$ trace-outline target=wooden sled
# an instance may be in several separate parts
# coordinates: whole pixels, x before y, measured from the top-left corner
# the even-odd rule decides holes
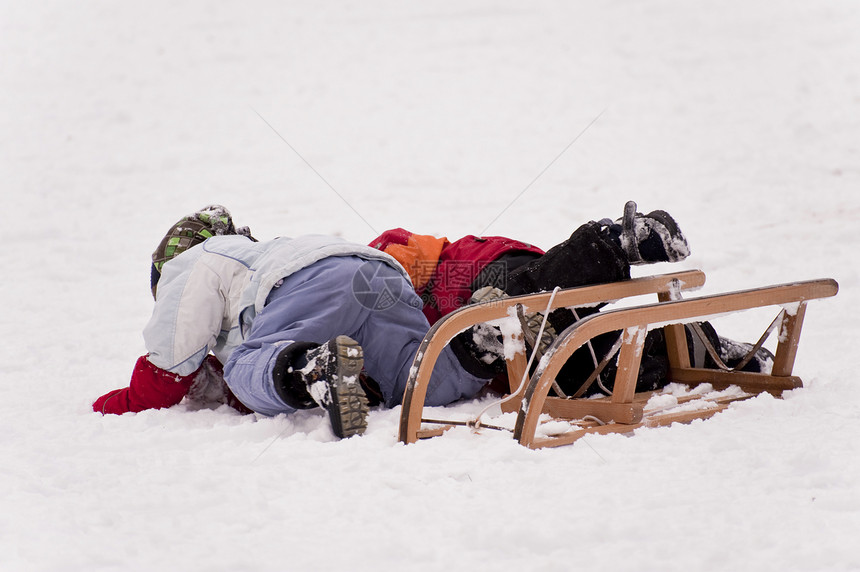
[[[603,311],[582,319],[557,336],[526,384],[519,384],[527,368],[527,357],[520,351],[507,361],[510,393],[501,406],[504,412],[518,412],[513,437],[522,445],[533,448],[570,444],[586,434],[629,433],[642,426],[653,427],[707,418],[728,407],[728,403],[766,392],[779,396],[784,390],[802,387],[802,381],[792,374],[807,301],[836,295],[839,285],[831,279],[800,282],[680,300],[680,291],[702,287],[706,279],[703,272],[694,270],[633,279],[626,281],[516,297],[461,308],[435,323],[420,345],[404,392],[399,439],[406,444],[438,435],[458,424],[474,426],[478,423],[423,419],[423,408],[431,373],[441,351],[458,333],[478,323],[510,317],[519,305],[531,312],[543,312],[554,295],[552,307],[585,307],[640,295],[657,294],[658,303]],[[778,326],[778,343],[770,374],[691,367],[684,324],[694,324],[725,314],[769,306],[782,307],[768,330]],[[620,330],[617,371],[611,396],[600,398],[562,398],[548,395],[558,372],[573,352],[601,334]],[[713,395],[699,391],[678,399],[677,407],[646,407],[654,392],[638,394],[634,391],[646,332],[657,327],[664,327],[670,367],[669,380],[692,387],[708,383],[715,390],[737,387],[737,391]],[[552,421],[562,420],[563,431],[554,422],[552,435],[540,430],[547,413]],[[424,422],[435,426],[423,429]]]

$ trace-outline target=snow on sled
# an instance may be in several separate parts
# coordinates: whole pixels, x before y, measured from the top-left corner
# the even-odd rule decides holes
[[[518,414],[512,435],[520,444],[534,449],[569,444],[587,434],[629,433],[640,427],[655,427],[711,417],[733,402],[767,392],[779,397],[783,391],[803,387],[800,379],[792,374],[807,303],[811,300],[835,296],[839,287],[833,279],[821,279],[683,299],[680,291],[700,288],[705,282],[705,274],[697,269],[618,282],[508,298],[461,308],[435,323],[418,349],[403,397],[399,438],[404,444],[439,435],[456,425],[505,429],[481,423],[479,418],[468,422],[423,418],[424,402],[431,373],[441,351],[458,333],[479,323],[513,319],[518,311],[542,312],[563,307],[586,307],[642,295],[657,294],[657,303],[601,311],[580,320],[559,334],[549,347],[529,378],[526,373],[530,368],[522,348],[522,329],[504,328],[509,392],[502,402],[502,411]],[[745,310],[775,306],[779,313],[750,352],[750,356],[760,347],[773,329],[778,329],[778,341],[770,373],[752,373],[729,367],[717,359],[718,368],[692,367],[685,328],[696,328],[702,321]],[[572,353],[598,336],[611,332],[621,332],[617,342],[582,386],[592,383],[606,363],[617,353],[617,368],[610,396],[598,398],[580,398],[585,386],[571,396],[550,395],[557,375]],[[635,393],[646,331],[663,327],[669,364],[667,381],[691,387],[679,397],[655,392]]]

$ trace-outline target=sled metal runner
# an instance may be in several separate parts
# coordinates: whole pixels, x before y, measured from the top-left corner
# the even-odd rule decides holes
[[[680,300],[680,291],[701,288],[706,275],[698,269],[599,285],[559,290],[555,295],[552,308],[591,306],[635,296],[657,294],[657,303],[602,311],[578,321],[557,336],[530,377],[519,389],[527,366],[525,353],[517,352],[507,362],[510,395],[502,405],[503,412],[518,412],[513,436],[521,445],[536,448],[569,444],[587,434],[629,433],[640,427],[653,427],[707,418],[727,408],[729,403],[767,392],[779,397],[783,391],[803,387],[800,379],[792,373],[808,301],[836,295],[839,285],[832,279],[805,281]],[[782,308],[777,318],[778,344],[770,374],[691,367],[684,325],[740,311],[770,306]],[[473,425],[469,422],[423,419],[424,403],[432,370],[441,351],[460,332],[476,324],[510,317],[519,304],[530,312],[545,311],[553,293],[549,292],[508,298],[462,308],[436,322],[419,347],[404,394],[399,438],[404,444],[439,435],[454,425]],[[562,398],[548,395],[558,373],[572,353],[602,333],[622,331],[612,395],[601,398]],[[646,331],[659,327],[664,328],[670,367],[668,381],[693,387],[707,383],[716,391],[737,387],[734,393],[712,395],[693,394],[681,398],[678,403],[698,401],[693,408],[645,407],[654,392],[634,393]],[[565,431],[550,435],[540,433],[541,420],[546,413],[554,420],[565,420]],[[423,428],[425,422],[436,427]]]

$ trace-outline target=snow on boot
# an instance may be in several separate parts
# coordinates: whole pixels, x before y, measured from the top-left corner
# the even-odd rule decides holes
[[[652,211],[646,215],[636,212],[637,207],[635,201],[628,201],[625,206],[623,217],[616,222],[621,226],[620,240],[622,248],[626,254],[630,265],[638,265],[659,262],[677,262],[683,260],[689,256],[690,250],[686,239],[676,222],[669,214],[661,210]]]
[[[315,404],[327,410],[334,434],[341,439],[363,433],[367,429],[368,400],[358,378],[363,366],[363,352],[361,346],[351,338],[341,335],[321,345],[302,343],[292,344],[280,352],[273,370],[273,378],[279,394],[286,403],[298,409],[309,408]]]

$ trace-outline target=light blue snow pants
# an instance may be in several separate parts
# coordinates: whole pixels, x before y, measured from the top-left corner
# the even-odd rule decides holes
[[[255,318],[244,342],[233,351],[225,365],[225,378],[230,388],[240,401],[254,411],[268,415],[294,412],[293,408],[284,403],[274,388],[272,370],[279,352],[293,342],[323,343],[338,335],[346,335],[356,340],[364,350],[364,370],[380,385],[387,407],[401,403],[412,362],[420,343],[430,326],[421,309],[421,301],[408,281],[395,269],[380,261],[369,261],[353,256],[325,258],[289,276],[270,293],[265,306]],[[474,396],[487,381],[468,374],[461,366],[450,348],[446,348],[437,361],[427,394],[426,405],[445,405],[461,398]]]

